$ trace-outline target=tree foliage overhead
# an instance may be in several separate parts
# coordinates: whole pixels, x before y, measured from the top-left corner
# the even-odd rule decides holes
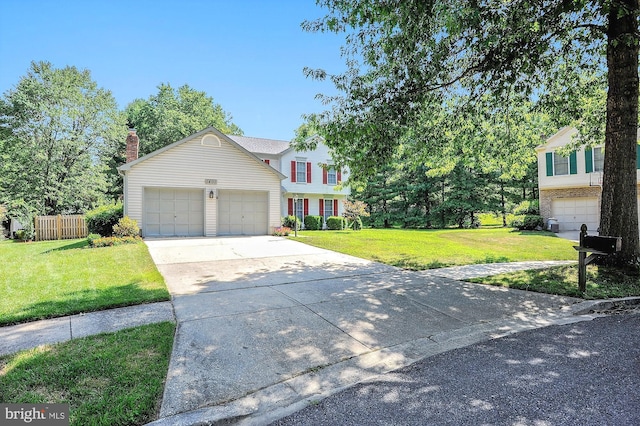
[[[110,92],[98,87],[87,70],[79,70],[74,67],[57,69],[47,62],[33,62],[26,76],[22,77],[14,89],[7,91],[0,100],[0,201],[9,205],[26,205],[33,213],[46,214],[82,212],[101,199],[108,188],[103,161],[113,155],[118,144],[126,135],[125,122]]]
[[[346,33],[346,45],[343,49],[348,68],[344,74],[328,76],[323,70],[305,70],[314,78],[330,78],[343,95],[323,99],[334,107],[320,116],[323,135],[339,160],[350,165],[353,175],[369,175],[388,159],[409,134],[413,144],[429,152],[446,152],[451,140],[446,134],[460,130],[449,126],[452,121],[442,117],[462,116],[467,107],[488,95],[504,104],[519,102],[513,96],[546,106],[549,113],[568,124],[587,122],[594,128],[605,128],[605,163],[601,217],[601,233],[623,237],[622,262],[637,263],[639,255],[635,160],[638,118],[638,0],[526,0],[512,1],[492,0],[464,2],[448,0],[393,0],[374,2],[367,0],[316,0],[330,12],[324,18],[302,24],[307,31]],[[598,90],[607,90],[606,115],[599,109],[605,104],[596,102],[584,107],[575,107],[583,99],[593,100]],[[606,87],[582,84],[586,81],[607,82]],[[481,144],[477,149],[494,149],[490,144]],[[465,100],[451,104],[452,97]],[[507,148],[517,143],[508,141]]]
[[[186,84],[176,89],[172,88],[170,84],[163,84],[158,85],[158,93],[146,99],[136,99],[127,106],[125,112],[130,126],[135,128],[140,139],[140,155],[144,155],[177,141],[212,125],[225,134],[242,135],[242,130],[232,122],[232,116],[223,110],[223,108],[204,92],[193,89]]]

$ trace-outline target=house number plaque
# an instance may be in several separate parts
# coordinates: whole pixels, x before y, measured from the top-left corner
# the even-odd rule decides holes
[[[205,179],[205,184],[210,185],[216,185],[217,183],[217,179]]]

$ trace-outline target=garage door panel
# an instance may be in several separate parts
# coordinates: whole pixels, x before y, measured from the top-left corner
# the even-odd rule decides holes
[[[204,236],[204,193],[202,189],[144,188],[144,236]]]
[[[268,207],[267,205],[268,199],[266,192],[250,191],[227,191],[219,190],[218,211],[218,235],[263,235],[268,233]]]
[[[589,230],[596,230],[599,225],[599,206],[597,198],[585,197],[577,198],[557,198],[552,201],[552,217],[556,218],[559,224],[560,231],[579,230],[582,223],[586,224]]]

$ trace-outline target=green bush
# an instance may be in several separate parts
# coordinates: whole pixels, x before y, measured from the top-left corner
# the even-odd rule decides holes
[[[98,234],[92,233],[87,236],[87,241],[90,247],[94,245],[94,241],[101,238],[102,237]]]
[[[300,230],[300,219],[293,215],[289,215],[289,216],[284,217],[282,221],[282,226],[294,229],[297,227],[298,230]]]
[[[31,241],[33,238],[33,233],[31,232],[27,229],[20,229],[15,232],[16,239],[23,242],[27,241]]]
[[[85,217],[89,233],[95,234],[99,234],[102,236],[109,236],[113,235],[113,228],[123,216],[123,207],[121,203],[117,203],[115,204],[103,205],[89,211],[85,214]]]
[[[326,219],[327,227],[328,229],[333,230],[340,230],[344,229],[344,219],[343,217],[335,216],[331,216]]]
[[[519,215],[514,217],[510,224],[511,227],[516,228],[520,230],[530,230],[543,229],[544,221],[541,215]]]
[[[136,221],[126,216],[119,220],[117,224],[113,226],[113,236],[118,237],[135,237],[139,236],[140,230],[138,226]]]
[[[103,237],[96,239],[90,241],[91,247],[99,248],[100,247],[108,247],[121,245],[126,244],[131,244],[136,243],[142,240],[140,237],[134,237],[126,236],[124,237]]]
[[[525,200],[520,203],[514,208],[513,214],[517,216],[524,215],[540,215],[539,204],[539,200]]]
[[[304,219],[305,230],[321,230],[322,228],[322,216],[316,215],[307,215]]]

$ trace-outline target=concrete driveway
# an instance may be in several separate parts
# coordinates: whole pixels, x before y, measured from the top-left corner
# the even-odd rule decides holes
[[[317,248],[283,238],[262,236],[252,237],[146,240],[149,250],[172,294],[178,327],[158,424],[188,424],[226,419],[236,420],[271,412],[279,407],[289,407],[411,363],[426,356],[507,333],[550,324],[554,321],[573,321],[567,308],[575,299],[552,296],[466,283],[439,276],[436,271],[412,272]]]

